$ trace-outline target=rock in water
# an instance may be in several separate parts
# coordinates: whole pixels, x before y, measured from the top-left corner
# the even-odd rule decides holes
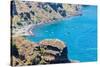
[[[61,50],[66,47],[66,46],[63,41],[62,41],[58,39],[46,39],[42,40],[39,44],[44,45],[56,47],[59,49],[61,49]]]
[[[17,54],[13,53],[12,56],[12,65],[16,66],[19,65],[31,65],[44,64],[48,64],[63,63],[70,63],[70,62],[67,55],[68,53],[67,47],[64,43],[63,41],[56,39],[45,39],[39,42],[38,44],[33,42],[28,41],[23,37],[17,37],[12,39],[14,40],[13,42],[15,43],[12,45],[17,47],[16,48],[17,51],[18,55],[17,57]],[[14,49],[15,49],[14,47],[11,48]]]
[[[42,40],[39,44],[43,46],[47,46],[46,47],[45,53],[47,53],[45,57],[44,57],[47,62],[48,60],[50,64],[51,63],[52,64],[53,62],[53,64],[56,63],[69,63],[70,61],[68,58],[67,54],[68,54],[67,46],[64,44],[64,42],[58,39],[44,39],[46,40]],[[48,58],[47,59],[47,57],[48,57]]]

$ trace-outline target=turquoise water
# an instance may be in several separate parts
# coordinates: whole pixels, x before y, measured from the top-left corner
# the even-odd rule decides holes
[[[31,31],[36,35],[34,37],[30,36],[27,36],[27,40],[28,39],[32,41],[38,42],[44,39],[49,38],[54,38],[54,39],[56,38],[61,40],[64,41],[67,46],[68,46],[69,58],[74,60],[78,60],[82,62],[91,61],[96,61],[97,59],[97,13],[96,15],[97,11],[97,7],[95,6],[86,6],[88,7],[83,7],[82,10],[82,14],[83,12],[82,16],[77,16],[69,18],[63,19],[65,20],[55,21],[58,23],[47,24],[39,26],[38,26]]]

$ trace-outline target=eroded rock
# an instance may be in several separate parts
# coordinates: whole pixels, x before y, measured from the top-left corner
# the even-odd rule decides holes
[[[21,66],[26,65],[32,65],[43,64],[47,64],[62,63],[68,63],[70,62],[67,55],[68,53],[67,47],[64,43],[63,41],[56,39],[45,39],[41,41],[37,44],[38,43],[28,41],[23,37],[15,37],[17,38],[13,38],[14,43],[13,46],[16,46],[16,50],[18,51],[18,57],[16,57],[16,53],[14,56],[12,52],[12,64],[13,66],[17,66],[20,65],[18,66],[23,65]],[[15,47],[13,48],[12,46],[12,49],[14,49]]]

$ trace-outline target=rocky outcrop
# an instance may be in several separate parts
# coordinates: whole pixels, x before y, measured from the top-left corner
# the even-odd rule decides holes
[[[31,65],[44,64],[48,64],[63,63],[70,63],[70,60],[68,58],[68,54],[67,56],[68,52],[67,47],[64,43],[63,41],[56,39],[48,39],[42,40],[42,41],[38,43],[30,42],[26,40],[24,39],[26,38],[20,37],[16,37],[18,38],[13,38],[13,42],[14,42],[12,45],[12,49],[11,54],[12,60],[11,62],[12,66],[19,66],[17,65],[21,66],[26,65]]]
[[[61,50],[64,48],[65,48],[66,45],[63,43],[65,42],[63,42],[58,39],[44,39],[46,40],[42,40],[39,44],[48,46],[52,46]]]

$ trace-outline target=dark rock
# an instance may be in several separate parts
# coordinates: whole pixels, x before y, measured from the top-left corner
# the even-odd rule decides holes
[[[48,4],[52,9],[53,7],[53,11],[54,9],[57,13],[58,9],[59,8],[63,8],[61,3],[56,4],[58,3],[48,3]]]
[[[36,58],[32,60],[32,64],[34,65],[39,64],[40,60],[41,62],[41,57],[40,56],[36,56],[38,57],[34,57]]]
[[[23,26],[22,23],[17,23],[18,26]]]
[[[48,45],[47,48],[47,50],[59,51],[60,53],[60,49],[56,48],[58,47],[55,47]]]
[[[66,17],[66,11],[64,10],[59,10],[60,15],[64,17]]]
[[[23,14],[26,14],[24,15],[30,19],[31,17],[30,18],[30,13],[26,12]]]
[[[31,14],[34,15],[35,15],[34,11],[30,11]]]
[[[62,52],[61,55],[62,58],[66,58],[66,61],[64,62],[70,62],[70,61],[68,57],[68,49],[69,48],[65,47]]]
[[[24,16],[24,14],[22,13],[20,13],[21,18],[25,17]]]
[[[17,59],[19,56],[18,50],[16,46],[16,45],[12,45],[11,48],[11,55],[16,57]]]
[[[19,58],[22,60],[26,59],[25,58],[25,56],[23,55],[19,55]]]
[[[68,54],[67,47],[65,47],[62,52],[60,56],[58,55],[55,56],[55,60],[54,60],[50,62],[51,64],[60,63],[70,63],[72,62],[68,59],[68,55],[66,54]]]

